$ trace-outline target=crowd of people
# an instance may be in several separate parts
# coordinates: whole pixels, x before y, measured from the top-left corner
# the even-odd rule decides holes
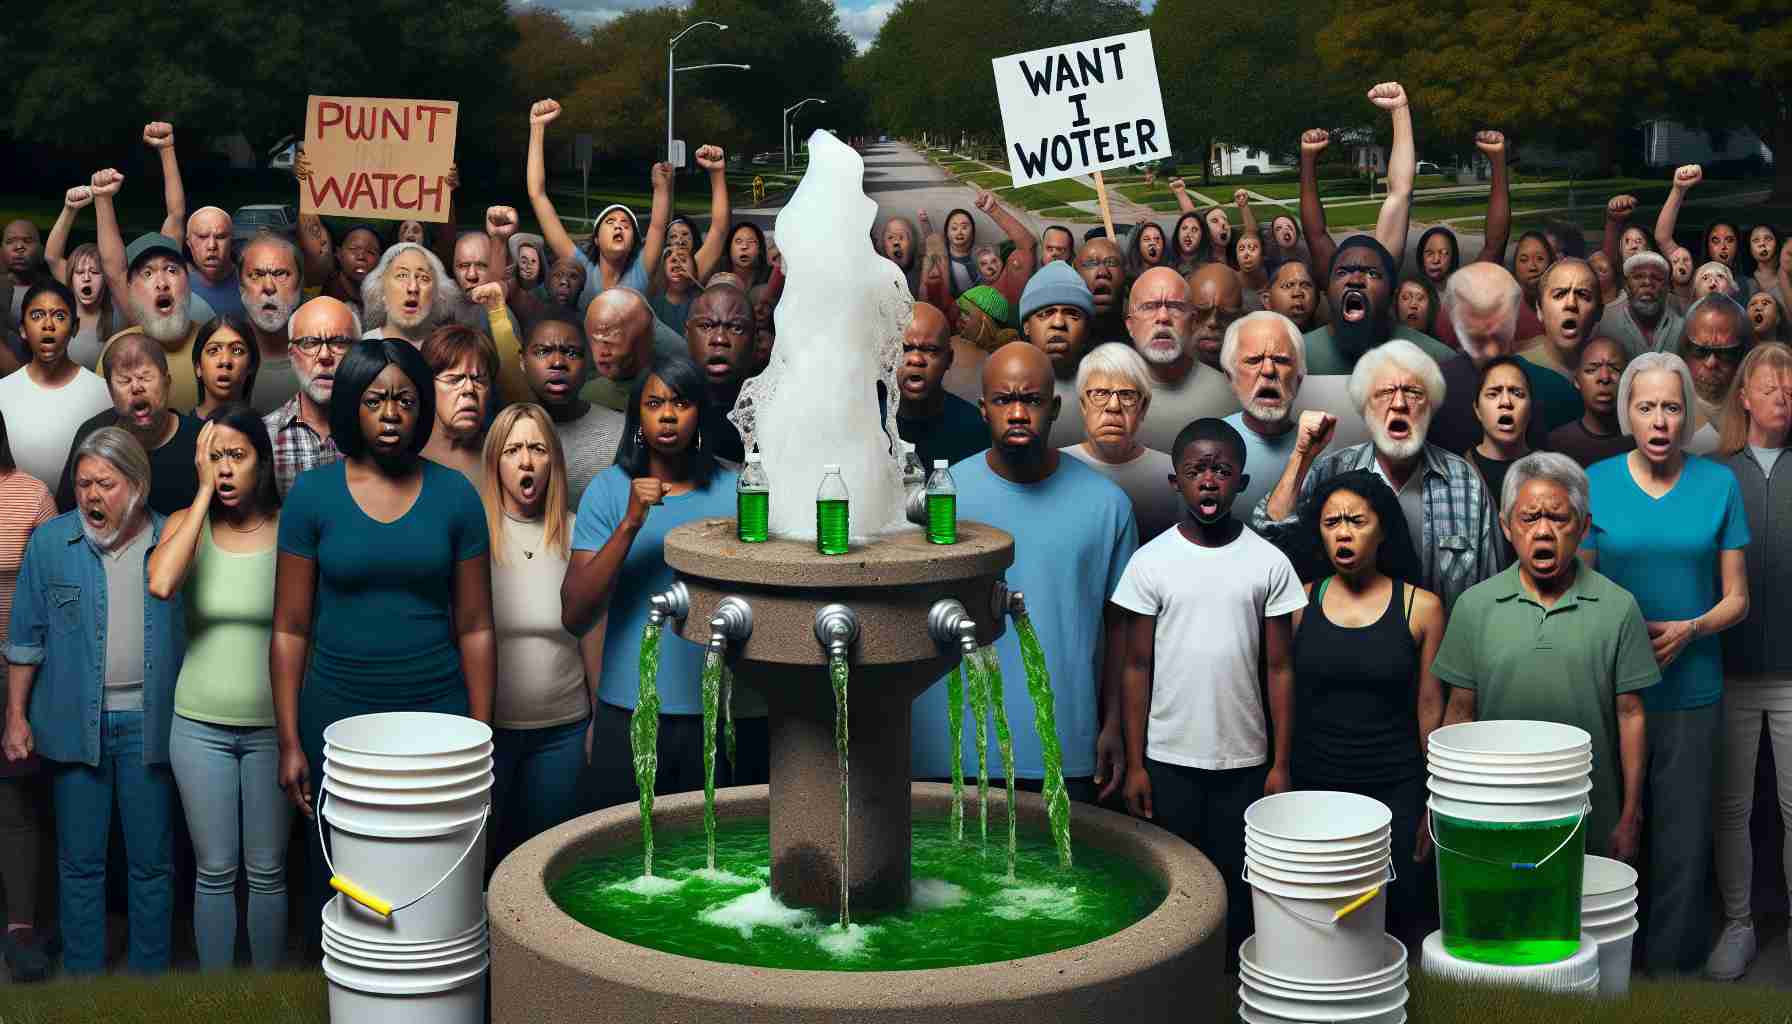
[[[935,228],[926,210],[877,223],[870,242],[903,273],[917,301],[901,344],[895,423],[922,460],[951,462],[961,515],[1006,529],[1052,677],[1068,793],[1148,818],[1202,848],[1228,881],[1230,946],[1251,933],[1241,817],[1253,799],[1293,788],[1345,789],[1382,799],[1394,813],[1393,928],[1410,943],[1435,920],[1423,751],[1434,728],[1477,718],[1545,719],[1585,728],[1594,744],[1586,849],[1645,864],[1643,954],[1649,970],[1738,978],[1755,954],[1748,827],[1762,727],[1773,739],[1782,801],[1792,799],[1792,651],[1771,626],[1792,510],[1771,488],[1792,428],[1791,241],[1770,225],[1713,224],[1682,246],[1677,221],[1701,171],[1681,167],[1652,234],[1633,224],[1635,198],[1613,197],[1597,247],[1570,223],[1524,233],[1511,248],[1504,136],[1487,130],[1473,140],[1493,168],[1485,240],[1470,260],[1445,226],[1407,242],[1416,162],[1409,97],[1390,82],[1367,95],[1393,122],[1387,195],[1374,231],[1332,239],[1316,175],[1327,132],[1302,136],[1299,217],[1197,207],[1179,178],[1175,222],[1140,221],[1121,237],[1031,226],[985,190]],[[407,708],[471,716],[494,727],[493,862],[545,828],[636,795],[629,735],[646,598],[671,584],[662,541],[677,524],[731,513],[743,441],[728,417],[743,384],[772,361],[784,267],[773,237],[732,216],[720,147],[693,153],[711,188],[708,225],[673,214],[674,171],[655,165],[647,223],[623,204],[601,210],[585,239],[568,234],[546,187],[545,140],[560,105],[544,99],[530,110],[525,190],[542,233],[523,234],[515,208],[491,206],[479,227],[300,223],[296,240],[265,232],[239,242],[225,210],[186,211],[172,126],[145,127],[162,167],[166,221],[126,245],[114,204],[125,179],[109,167],[72,190],[47,240],[26,220],[6,225],[1,249],[15,327],[0,350],[0,627],[8,669],[0,800],[7,962],[18,981],[47,976],[53,947],[37,929],[41,833],[53,829],[62,966],[75,974],[105,969],[108,850],[114,812],[122,822],[131,968],[165,970],[174,944],[176,847],[190,842],[194,941],[202,968],[278,966],[288,954],[289,904],[313,939],[328,880],[311,831],[291,844],[295,816],[317,814],[324,728],[354,714]],[[703,785],[699,651],[676,642],[661,649],[658,788],[674,793]],[[915,701],[913,776],[932,780],[977,763],[974,730],[950,750],[945,686]],[[766,707],[746,690],[735,696],[736,755],[718,766],[721,785],[767,779]],[[1016,782],[1038,789],[1046,760],[1030,715],[1012,721]],[[1029,701],[1016,639],[997,642],[1012,705]],[[1724,922],[1713,947],[1705,875],[1716,866]],[[98,242],[66,251],[73,226],[91,205]],[[247,881],[246,942],[239,944],[238,875]]]

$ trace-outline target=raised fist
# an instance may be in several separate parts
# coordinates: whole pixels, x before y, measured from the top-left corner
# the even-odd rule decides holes
[[[1634,212],[1637,206],[1637,198],[1631,195],[1623,194],[1611,198],[1607,205],[1607,218],[1616,221],[1627,221]]]
[[[975,196],[974,203],[975,208],[986,213],[992,212],[997,204],[996,198],[992,192],[986,189],[978,188]]]
[[[492,206],[486,211],[485,220],[487,234],[502,240],[506,240],[517,231],[518,221],[517,212],[514,208],[506,206]]]
[[[489,310],[504,307],[504,283],[494,281],[483,283],[474,287],[467,295],[470,301]]]
[[[312,175],[308,157],[302,147],[295,150],[294,162],[292,170],[296,179],[303,181],[308,181]]]
[[[560,105],[555,99],[544,99],[533,103],[530,112],[530,125],[545,125],[556,119],[562,110]]]
[[[1702,169],[1700,165],[1694,164],[1680,166],[1675,172],[1673,180],[1673,187],[1682,190],[1690,189],[1702,181]]]
[[[1323,450],[1330,440],[1337,422],[1337,416],[1318,410],[1306,410],[1301,413],[1298,424],[1298,433],[1296,443],[1296,454],[1315,454]]]
[[[1247,190],[1241,188],[1234,191],[1233,199],[1235,206],[1242,210],[1248,207],[1249,203],[1249,194]]]
[[[1504,154],[1506,141],[1503,133],[1495,130],[1484,130],[1476,133],[1474,141],[1477,149],[1491,159],[1497,159]]]
[[[1172,193],[1179,195],[1185,193],[1187,188],[1185,180],[1181,177],[1173,177],[1168,182],[1168,187]]]
[[[720,146],[710,145],[705,145],[697,149],[694,156],[697,166],[709,172],[717,172],[724,171],[726,166],[724,150]]]
[[[1367,97],[1377,107],[1390,111],[1406,106],[1408,102],[1406,92],[1398,82],[1387,82],[1376,85],[1368,91]]]
[[[656,191],[670,187],[673,181],[674,169],[670,163],[662,161],[654,164],[651,171],[651,178],[653,186]]]
[[[91,179],[91,194],[96,198],[102,197],[109,198],[118,193],[124,182],[124,176],[114,168],[107,168],[96,172]]]
[[[142,138],[144,143],[155,149],[165,149],[174,146],[174,130],[170,123],[157,121],[147,124],[144,129]]]
[[[65,195],[65,206],[69,209],[79,209],[88,205],[93,201],[93,192],[89,186],[78,186],[68,189]]]
[[[1317,155],[1329,146],[1329,133],[1326,129],[1316,128],[1304,131],[1300,139],[1300,147],[1303,155]]]

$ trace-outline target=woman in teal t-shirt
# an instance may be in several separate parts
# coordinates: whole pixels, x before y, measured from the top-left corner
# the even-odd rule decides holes
[[[663,539],[672,528],[697,519],[733,516],[736,473],[714,459],[697,429],[708,402],[704,373],[686,356],[660,356],[632,393],[616,464],[596,477],[583,494],[575,526],[571,562],[561,592],[564,626],[578,634],[607,612],[603,670],[594,714],[589,797],[600,808],[636,799],[628,726],[638,691],[639,648],[651,596],[669,588],[676,576],[663,559]],[[678,792],[702,787],[701,648],[675,636],[669,625],[661,643],[658,683],[661,705],[656,792]],[[747,694],[738,694],[736,715],[738,763],[730,780],[737,785],[766,781],[766,720],[740,713]],[[724,784],[722,763],[718,762],[718,784]]]
[[[495,652],[487,529],[479,494],[462,474],[419,457],[434,419],[434,380],[422,357],[406,341],[366,340],[351,348],[336,372],[330,411],[332,435],[345,460],[300,473],[287,497],[281,520],[270,664],[280,751],[280,784],[307,817],[315,813],[313,781],[322,766],[323,731],[336,720],[374,712],[404,710],[466,715],[489,724],[493,708]],[[320,907],[328,895],[328,873],[319,851],[314,851],[309,908]],[[305,921],[315,934],[317,915],[308,913]]]

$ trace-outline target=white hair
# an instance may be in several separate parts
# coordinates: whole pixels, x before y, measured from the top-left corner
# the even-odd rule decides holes
[[[1672,271],[1666,257],[1652,250],[1643,250],[1623,260],[1622,273],[1627,275],[1640,268],[1652,266],[1658,269],[1665,275],[1669,275]]]
[[[1140,392],[1140,409],[1148,407],[1153,392],[1146,362],[1130,344],[1110,342],[1098,346],[1086,354],[1078,365],[1075,381],[1077,397],[1080,402],[1091,376],[1098,373],[1119,377]]]
[[[1500,518],[1502,522],[1509,520],[1518,495],[1525,484],[1535,480],[1549,481],[1563,488],[1581,523],[1585,525],[1590,504],[1590,489],[1587,475],[1580,465],[1568,456],[1553,452],[1534,452],[1516,461],[1505,476],[1500,495]]]
[[[151,466],[148,456],[139,442],[123,428],[113,426],[98,429],[87,435],[76,448],[71,458],[71,465],[78,466],[81,459],[89,457],[100,458],[115,467],[136,496],[147,496],[151,480]]]
[[[1733,298],[1739,291],[1732,269],[1722,262],[1713,260],[1699,266],[1694,271],[1693,278],[1696,282],[1699,276],[1710,270],[1717,272],[1722,279],[1727,283],[1722,290],[1722,294]]]
[[[1503,309],[1507,314],[1500,333],[1509,341],[1514,339],[1523,299],[1522,290],[1515,277],[1497,264],[1476,262],[1464,266],[1449,277],[1442,294],[1441,301],[1459,338],[1468,336],[1460,314],[1466,311],[1487,314]]]
[[[1267,310],[1260,310],[1243,316],[1229,325],[1223,337],[1220,358],[1220,367],[1229,379],[1232,375],[1237,341],[1244,328],[1252,323],[1275,322],[1285,330],[1292,348],[1296,380],[1304,380],[1306,373],[1304,338],[1298,326],[1289,318],[1282,314]]]
[[[1649,352],[1636,356],[1627,366],[1619,382],[1617,411],[1621,433],[1625,436],[1634,436],[1630,418],[1630,403],[1634,380],[1645,372],[1667,372],[1675,374],[1680,382],[1682,402],[1687,411],[1682,419],[1678,442],[1683,447],[1691,442],[1695,432],[1694,419],[1691,409],[1696,392],[1690,370],[1682,358],[1676,354],[1667,352]]]
[[[431,306],[424,326],[431,327],[447,322],[465,320],[465,299],[455,280],[434,253],[418,243],[400,242],[385,250],[376,266],[366,277],[362,286],[362,306],[365,311],[365,321],[368,328],[384,327],[387,320],[383,283],[384,277],[397,257],[405,252],[414,251],[422,254],[426,259],[435,282]]]
[[[1445,381],[1435,360],[1411,341],[1395,338],[1369,350],[1360,357],[1350,375],[1346,390],[1358,413],[1366,410],[1375,378],[1386,368],[1397,367],[1419,376],[1424,384],[1432,411],[1442,406],[1446,396]]]

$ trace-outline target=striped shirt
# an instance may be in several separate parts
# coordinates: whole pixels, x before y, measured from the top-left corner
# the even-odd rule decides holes
[[[1423,576],[1414,582],[1438,595],[1448,610],[1459,596],[1474,585],[1498,573],[1504,566],[1495,507],[1480,475],[1469,461],[1426,443],[1421,471],[1422,535],[1416,538]],[[1378,468],[1372,441],[1325,454],[1316,460],[1302,482],[1295,506],[1298,511],[1318,485],[1343,472]],[[1249,526],[1286,552],[1298,565],[1302,556],[1302,529],[1298,513],[1281,520],[1272,520],[1267,513],[1268,494],[1252,510]]]
[[[4,646],[7,640],[13,599],[29,535],[38,526],[57,515],[56,505],[44,483],[22,471],[13,471],[0,476],[0,646]]]
[[[332,438],[322,436],[300,417],[300,397],[296,395],[278,409],[264,418],[272,446],[278,490],[284,500],[297,477],[303,471],[339,461],[342,457]]]

